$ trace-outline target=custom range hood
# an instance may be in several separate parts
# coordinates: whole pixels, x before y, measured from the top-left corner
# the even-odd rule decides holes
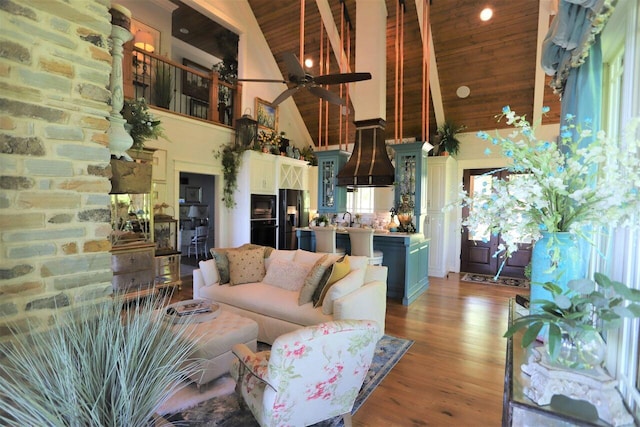
[[[394,168],[388,156],[385,143],[385,121],[381,119],[373,119],[355,122],[356,132],[354,147],[351,157],[337,175],[337,185],[351,187],[383,187],[393,185],[395,177]]]

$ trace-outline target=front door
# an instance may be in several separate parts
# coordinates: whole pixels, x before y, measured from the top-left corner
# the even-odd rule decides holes
[[[482,230],[474,234],[464,227],[461,239],[461,272],[496,275],[504,261],[503,257],[493,257],[501,240],[500,235],[493,235],[488,229]],[[509,179],[509,171],[494,171],[494,169],[471,169],[464,171],[463,180],[464,189],[470,194],[480,191],[491,192],[492,176],[501,179]],[[524,277],[524,269],[530,263],[532,242],[524,242],[519,244],[519,248],[506,262],[502,268],[501,275],[509,277]],[[463,217],[468,216],[470,208],[466,207],[462,211]]]

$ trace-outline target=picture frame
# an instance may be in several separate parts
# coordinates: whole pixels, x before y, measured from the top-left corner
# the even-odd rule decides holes
[[[185,202],[188,203],[201,203],[202,195],[202,187],[188,186],[185,189]]]
[[[258,124],[258,128],[262,130],[277,131],[278,113],[278,106],[275,106],[269,102],[260,98],[256,97],[255,104],[256,117]]]
[[[192,98],[209,104],[210,81],[200,76],[182,69],[182,92],[183,94]],[[210,74],[211,70],[206,67],[185,58],[183,58],[183,65],[205,74]]]

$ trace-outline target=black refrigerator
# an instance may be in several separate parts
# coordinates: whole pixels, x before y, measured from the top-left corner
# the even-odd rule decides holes
[[[307,191],[286,189],[280,189],[278,197],[278,249],[297,249],[297,244],[295,232],[295,227],[303,227],[308,225],[309,221],[309,196]]]

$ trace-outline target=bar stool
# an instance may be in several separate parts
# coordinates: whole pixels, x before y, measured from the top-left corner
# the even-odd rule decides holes
[[[383,257],[383,251],[373,250],[373,242],[374,228],[357,228],[349,227],[347,230],[349,235],[351,247],[351,256],[368,256],[370,265],[382,265]]]
[[[309,228],[314,231],[316,243],[316,252],[330,253],[334,254],[345,255],[347,251],[343,248],[336,248],[336,228],[332,226],[321,227],[313,226]]]

